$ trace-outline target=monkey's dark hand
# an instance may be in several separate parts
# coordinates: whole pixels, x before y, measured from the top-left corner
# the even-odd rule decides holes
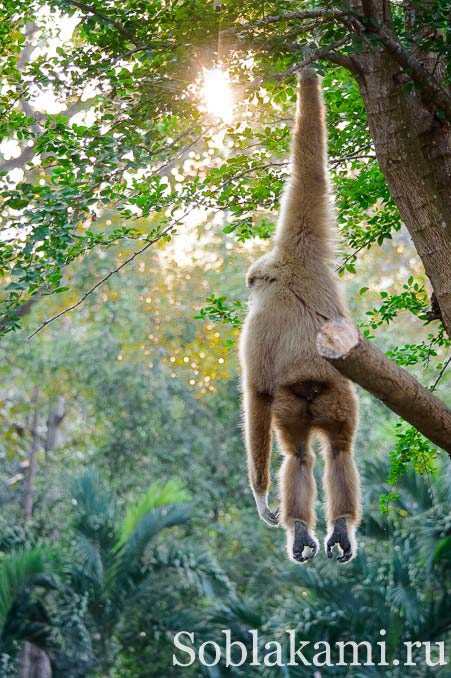
[[[337,558],[338,562],[343,563],[349,562],[353,556],[352,546],[349,537],[345,518],[340,518],[335,521],[334,529],[326,544],[326,550],[328,558],[333,558],[332,548],[337,545],[341,548],[341,554]]]
[[[318,545],[316,541],[309,533],[306,525],[301,521],[294,521],[294,539],[292,555],[294,560],[298,562],[303,563],[315,557],[318,549]],[[310,554],[308,550],[304,556],[304,550],[310,548]]]

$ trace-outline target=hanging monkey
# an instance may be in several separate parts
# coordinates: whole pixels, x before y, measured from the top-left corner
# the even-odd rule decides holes
[[[312,436],[316,434],[322,440],[325,464],[324,483],[328,529],[325,544],[327,556],[332,558],[332,548],[337,545],[339,563],[349,562],[356,554],[355,530],[360,520],[360,495],[359,478],[353,457],[353,443],[357,420],[357,401],[353,385],[317,354],[315,346],[317,332],[327,319],[347,318],[348,312],[332,267],[335,214],[330,192],[327,168],[327,140],[321,82],[315,71],[309,68],[302,71],[298,88],[297,105],[291,152],[291,176],[286,188],[272,250],[253,264],[247,274],[250,302],[240,341],[245,432],[250,482],[260,517],[271,526],[282,524],[286,531],[288,555],[292,560],[303,563],[317,555],[318,543],[314,534],[315,524],[314,507],[316,488],[313,472],[314,455],[311,449]],[[273,513],[268,505],[272,440],[272,429],[276,432],[284,457],[280,472],[280,509]]]

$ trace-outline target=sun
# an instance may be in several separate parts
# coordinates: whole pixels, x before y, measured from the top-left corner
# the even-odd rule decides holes
[[[219,67],[215,67],[210,69],[204,69],[204,80],[202,88],[202,96],[205,107],[209,114],[226,123],[230,123],[233,118],[233,96],[230,84],[230,79],[228,73]]]

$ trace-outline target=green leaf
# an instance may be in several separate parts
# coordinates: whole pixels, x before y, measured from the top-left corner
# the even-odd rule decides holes
[[[123,544],[128,539],[139,522],[141,520],[154,509],[181,502],[189,501],[191,497],[189,493],[178,479],[172,479],[164,485],[158,481],[152,484],[142,499],[135,505],[128,508],[121,527],[119,544]]]

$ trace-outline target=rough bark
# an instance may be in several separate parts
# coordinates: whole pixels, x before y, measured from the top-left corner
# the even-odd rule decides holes
[[[446,451],[451,457],[451,410],[438,398],[419,383],[412,375],[385,356],[375,345],[363,337],[354,325],[345,320],[325,322],[317,337],[317,352],[335,367],[339,372],[359,385],[383,402],[389,408],[413,426],[432,442]]]
[[[451,133],[449,125],[436,114],[436,108],[421,91],[408,91],[406,85],[411,79],[388,49],[363,42],[363,53],[353,54],[354,70],[367,113],[369,126],[380,167],[386,179],[391,195],[410,234],[432,285],[446,330],[451,337],[451,184],[450,180],[451,164]],[[367,18],[372,18],[390,28],[389,3],[359,2],[352,4]]]

